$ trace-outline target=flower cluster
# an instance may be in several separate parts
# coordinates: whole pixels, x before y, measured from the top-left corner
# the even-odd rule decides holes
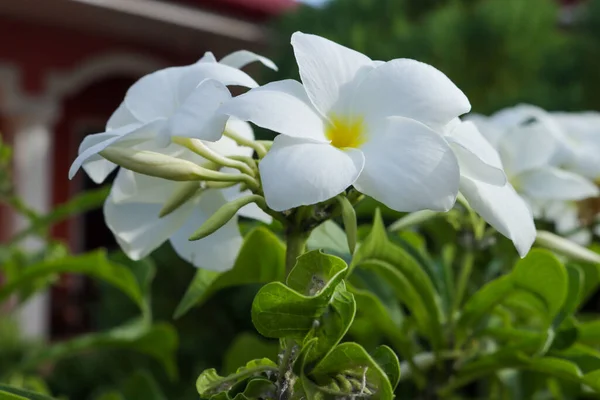
[[[528,202],[536,218],[554,223],[556,231],[579,243],[586,244],[590,242],[592,233],[600,234],[600,210],[597,199],[600,193],[600,113],[590,112],[580,113],[548,112],[531,105],[519,105],[514,107],[502,110],[489,117],[474,114],[469,117],[499,153],[509,181],[521,196]]]
[[[302,81],[281,80],[260,86],[239,68],[255,60],[271,68],[276,68],[268,59],[246,51],[234,53],[218,62],[210,53],[193,65],[163,69],[142,78],[129,89],[124,100],[108,122],[105,132],[84,138],[70,174],[82,167],[95,182],[102,182],[117,165],[121,167],[104,208],[106,221],[124,251],[133,259],[141,258],[168,239],[183,258],[204,269],[225,270],[231,267],[241,241],[235,215],[239,215],[267,222],[273,216],[283,219],[295,209],[328,201],[352,188],[398,211],[407,212],[422,210],[449,211],[459,195],[494,228],[512,240],[521,256],[527,253],[536,236],[531,209],[515,190],[525,186],[523,165],[508,164],[497,142],[509,135],[496,134],[496,118],[481,124],[458,118],[471,110],[469,100],[443,73],[429,65],[409,59],[377,61],[321,37],[297,32],[291,40]],[[271,144],[255,141],[248,121],[279,134]],[[233,97],[228,89],[232,85],[250,88],[246,93]],[[536,160],[517,155],[518,161],[530,168]],[[478,126],[485,132],[488,140],[480,133]]]

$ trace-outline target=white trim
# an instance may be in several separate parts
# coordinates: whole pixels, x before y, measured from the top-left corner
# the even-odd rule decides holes
[[[67,71],[51,71],[46,78],[46,91],[47,95],[59,99],[65,96],[72,94],[96,81],[118,74],[127,74],[138,77],[166,66],[166,64],[156,58],[134,53],[109,53],[90,58],[79,64]]]

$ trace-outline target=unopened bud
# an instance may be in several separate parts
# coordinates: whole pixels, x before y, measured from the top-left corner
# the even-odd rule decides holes
[[[264,204],[264,197],[257,195],[249,195],[251,196],[242,197],[232,201],[224,205],[205,221],[203,225],[195,232],[190,236],[189,240],[192,241],[199,240],[212,234],[226,224],[229,220],[235,216],[239,209],[250,203],[255,203]]]
[[[200,189],[199,183],[196,181],[190,181],[192,182],[187,182],[181,185],[181,187],[172,194],[170,198],[166,201],[163,207],[159,213],[159,217],[162,218],[173,212],[181,206],[196,194]]]
[[[568,257],[578,260],[591,263],[600,264],[600,255],[572,241],[547,231],[537,231],[536,242],[539,245],[555,251]]]

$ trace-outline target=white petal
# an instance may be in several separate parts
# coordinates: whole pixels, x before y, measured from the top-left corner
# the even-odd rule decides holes
[[[244,67],[249,64],[257,61],[262,63],[265,66],[275,71],[279,70],[272,60],[247,50],[241,50],[232,53],[226,56],[219,61],[222,64],[230,66],[234,68],[240,69]]]
[[[204,62],[199,62],[187,67],[178,83],[179,96],[180,100],[186,98],[193,89],[201,82],[206,79],[213,79],[227,86],[240,86],[250,88],[254,88],[259,85],[246,73],[238,69],[220,63]]]
[[[411,118],[437,129],[443,127],[453,119],[469,111],[471,107],[469,101],[460,89],[447,77],[443,73],[431,66],[414,60],[406,59],[396,59],[380,65],[368,74],[353,94],[352,115],[363,115],[368,126],[373,126],[387,117],[396,116]]]
[[[385,133],[376,137],[362,147],[365,157],[365,166],[360,176],[354,185],[358,190],[376,199],[394,210],[407,212],[428,209],[446,211],[453,207],[458,192],[459,180],[459,168],[456,157],[445,140],[438,134],[423,124],[407,118],[397,117],[388,119],[388,126]]]
[[[86,141],[84,141],[86,148],[78,154],[69,171],[69,179],[72,179],[75,174],[83,164],[87,162],[96,163],[99,159],[98,153],[112,145],[131,146],[141,142],[154,140],[158,131],[163,127],[164,121],[155,121],[151,123],[142,125],[138,124],[127,125],[109,132],[94,135]],[[93,164],[91,168],[93,176],[92,179],[98,179],[97,183],[101,182],[110,173],[108,165],[103,164],[95,164],[101,166],[95,170]]]
[[[121,169],[116,177],[111,190],[111,197],[115,203],[152,203],[162,205],[177,191],[187,182],[178,182],[136,173],[125,169]]]
[[[194,138],[210,141],[216,141],[220,139],[223,133],[228,116],[221,113],[217,113],[217,109],[227,100],[231,98],[229,90],[221,83],[215,80],[208,79],[201,82],[190,94],[177,109],[169,121],[167,129],[171,136],[176,136]]]
[[[315,35],[297,32],[292,35],[291,42],[299,69],[301,79],[312,102],[322,115],[327,115],[331,112],[345,114],[345,107],[348,103],[353,89],[359,82],[363,74],[373,69],[375,65],[367,56],[329,40]]]
[[[364,165],[364,158],[361,151],[352,149],[345,151],[340,150],[328,144],[312,142],[280,135],[275,138],[273,145],[265,157],[261,160],[259,167],[266,201],[269,207],[276,211],[281,211],[304,205],[315,204],[330,199],[343,191],[353,183],[359,175]]]
[[[145,122],[149,122],[159,118],[169,118],[175,111],[179,103],[179,82],[190,67],[172,67],[160,70],[147,75],[141,78],[130,87],[126,93],[124,102],[127,108],[134,117],[140,121]]]
[[[183,206],[163,218],[157,217],[163,205],[144,203],[115,203],[113,197],[109,196],[104,205],[104,218],[107,225],[114,235],[122,249],[130,259],[138,260],[148,255],[170,237],[187,219],[192,207],[188,205]]]
[[[600,221],[594,228],[593,230],[595,235],[600,236]]]
[[[472,113],[465,116],[465,120],[473,122],[477,127],[480,132],[491,145],[496,149],[498,149],[503,136],[507,131],[507,130],[495,124],[487,117],[479,114]]]
[[[117,166],[117,165],[107,160],[96,154],[94,154],[87,158],[82,166],[84,170],[93,181],[98,184],[102,183],[106,178]],[[81,143],[78,151],[79,155],[83,153],[88,149],[101,143],[114,140],[120,136],[118,134],[109,132],[92,134],[86,136]],[[69,172],[69,179],[71,179],[77,171],[77,169]]]
[[[292,80],[284,80],[270,83],[233,98],[224,104],[219,111],[245,121],[249,121],[261,127],[290,136],[325,141],[323,120],[311,104],[303,87],[299,82]]]
[[[209,51],[207,51],[200,60],[197,61],[200,62],[212,62],[216,63],[217,61],[217,60],[213,53]]]
[[[219,271],[225,271],[232,268],[243,241],[237,225],[237,217],[233,218],[217,231],[207,237],[197,241],[189,241],[189,237],[215,212],[225,203],[224,198],[216,191],[209,191],[202,194],[199,201],[193,208],[193,210],[185,222],[170,239],[171,244],[178,255],[195,266],[205,269]]]
[[[528,171],[519,175],[515,180],[518,185],[518,189],[532,198],[562,200],[579,200],[600,195],[599,191],[595,184],[582,176],[556,168],[547,167]]]
[[[456,126],[446,137],[457,157],[462,175],[496,185],[502,186],[506,183],[506,179],[500,158],[497,152],[485,138],[481,134],[473,122],[465,121]]]
[[[470,205],[482,218],[503,235],[512,240],[520,256],[523,257],[527,254],[535,239],[536,231],[531,212],[525,202],[508,183],[504,186],[489,185],[483,182],[461,177],[460,190]]]
[[[505,169],[510,176],[515,175],[527,170],[548,166],[557,150],[557,143],[543,126],[539,124],[531,124],[511,131],[504,135],[499,150]]]
[[[592,239],[592,232],[591,232],[587,229],[583,229],[568,236],[567,238],[575,243],[579,244],[581,246],[587,246],[591,243]]]
[[[553,221],[557,232],[561,234],[567,233],[572,231],[579,227],[580,225],[578,208],[576,203],[571,201],[552,201],[547,204],[545,212],[546,219]]]
[[[140,123],[141,121],[137,120],[131,113],[126,106],[124,101],[119,106],[113,113],[107,122],[106,126],[106,130],[108,131],[122,127],[129,124]]]

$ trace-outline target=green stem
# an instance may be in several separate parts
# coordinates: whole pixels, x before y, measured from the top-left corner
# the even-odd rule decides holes
[[[224,135],[234,140],[239,145],[249,147],[256,151],[259,158],[263,158],[266,155],[267,151],[263,145],[253,140],[248,139],[230,130],[224,130]]]
[[[457,282],[455,295],[451,314],[449,318],[453,318],[454,314],[459,310],[463,300],[465,294],[472,270],[474,261],[474,255],[472,251],[467,251],[463,256],[461,268],[459,277]]]
[[[288,275],[296,263],[296,260],[305,250],[306,243],[308,239],[309,233],[291,227],[288,231],[286,241],[286,276]]]

